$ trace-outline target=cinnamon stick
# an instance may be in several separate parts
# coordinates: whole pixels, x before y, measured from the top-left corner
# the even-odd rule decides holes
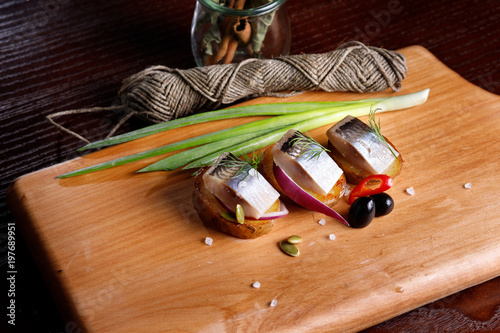
[[[206,64],[209,65],[217,64],[220,60],[221,61],[226,64],[231,62],[234,57],[236,51],[239,43],[239,41],[235,33],[235,26],[238,26],[240,24],[239,20],[232,17],[225,17],[221,24],[222,36],[217,53],[212,56],[207,58]],[[231,0],[231,1],[228,7],[240,10],[244,8],[245,2],[247,0]]]

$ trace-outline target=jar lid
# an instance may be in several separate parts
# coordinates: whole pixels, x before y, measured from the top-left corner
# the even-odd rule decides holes
[[[259,15],[266,14],[275,10],[285,4],[286,0],[273,0],[268,3],[258,7],[252,8],[239,9],[229,8],[222,5],[217,4],[212,0],[198,0],[202,5],[211,10],[219,13],[224,15],[233,16],[255,16]]]

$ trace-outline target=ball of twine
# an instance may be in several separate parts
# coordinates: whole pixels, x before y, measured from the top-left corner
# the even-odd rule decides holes
[[[273,59],[248,59],[236,64],[218,65],[186,69],[174,69],[163,66],[153,66],[125,79],[118,95],[122,104],[108,109],[125,109],[126,117],[114,128],[113,133],[129,116],[136,115],[154,123],[163,122],[195,113],[201,110],[213,110],[224,104],[229,104],[247,98],[266,96],[289,96],[294,93],[314,90],[350,92],[378,92],[390,88],[397,92],[401,87],[401,81],[405,78],[407,70],[406,61],[403,55],[397,52],[365,45],[359,42],[351,42],[342,45],[334,51],[320,54],[304,54],[278,57]],[[101,111],[107,108],[86,109],[60,112],[48,116],[49,120],[61,129],[88,142],[87,140],[55,123],[52,118],[66,114]]]

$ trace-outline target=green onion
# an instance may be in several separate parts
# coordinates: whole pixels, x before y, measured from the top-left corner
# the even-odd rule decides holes
[[[262,138],[262,134],[274,132],[276,129],[285,128],[284,132],[280,131],[277,133],[284,133],[289,129],[293,127],[307,116],[310,118],[320,117],[332,112],[339,112],[343,110],[354,110],[360,107],[357,104],[352,106],[344,106],[333,109],[324,109],[309,111],[302,113],[298,113],[291,115],[278,116],[250,123],[253,129],[255,124],[260,128],[264,125],[271,124],[271,126],[266,126],[264,130],[260,133],[252,132],[254,135],[245,136],[245,138],[240,138],[245,134],[247,129],[242,125],[227,129],[235,135],[230,135],[227,139],[213,142],[170,156],[138,171],[140,172],[159,171],[159,170],[172,171],[206,155],[210,154],[212,158],[215,154],[219,154],[236,144],[245,144],[245,142],[253,142],[255,139]],[[265,136],[267,142],[274,140],[276,134],[271,137]],[[365,108],[372,104],[365,103]]]
[[[59,176],[59,178],[65,178],[106,169],[126,164],[147,158],[156,156],[184,148],[188,148],[208,143],[231,138],[244,134],[271,129],[296,123],[308,117],[314,117],[331,112],[338,108],[326,108],[324,109],[314,110],[310,111],[293,113],[260,120],[240,125],[188,139],[180,141],[154,149],[123,157],[67,173]],[[341,106],[340,108],[349,108],[349,106]]]
[[[248,134],[244,134],[218,141],[213,142],[184,151],[163,159],[140,170],[137,172],[146,172],[162,170],[167,171],[171,171],[181,167],[202,157],[209,154],[214,153],[222,154],[228,148],[240,143],[256,138],[272,131],[273,130],[266,130],[262,131],[254,132]]]
[[[351,115],[355,117],[367,115],[371,107],[367,105],[353,109],[324,115],[287,126],[270,133],[228,148],[226,150],[236,156],[240,156],[265,147],[279,141],[284,134],[290,129],[294,129],[302,132],[311,130],[315,128],[338,122],[346,116]],[[213,163],[219,155],[216,151],[212,154],[206,155],[184,167],[184,169],[198,168]],[[150,171],[159,171],[162,169],[156,169],[150,168]],[[173,155],[171,157],[173,158],[177,155]]]
[[[252,122],[173,143],[165,146],[123,157],[64,174],[58,177],[63,178],[84,174],[113,167],[185,148],[204,145],[190,150],[195,152],[187,153],[182,152],[168,157],[166,162],[162,163],[165,159],[141,170],[141,171],[172,170],[188,163],[198,156],[187,168],[209,164],[223,151],[229,151],[238,156],[251,152],[277,142],[288,129],[294,128],[300,131],[306,131],[338,121],[349,114],[357,117],[369,114],[371,108],[376,108],[380,112],[396,110],[407,108],[424,103],[428,96],[429,88],[419,92],[393,97],[368,99],[349,102],[323,102],[283,103],[273,104],[274,110],[282,113],[273,117]],[[153,125],[153,132],[144,131],[140,134],[124,135],[126,141],[133,140],[138,135],[146,136],[164,130],[166,124]],[[248,108],[245,112],[253,110],[263,110],[271,104],[262,104],[234,109]],[[185,123],[174,125],[176,127],[192,124],[190,120]],[[215,120],[223,114],[220,113],[213,118],[208,114],[208,119]],[[323,106],[319,109],[313,109],[306,105]],[[299,105],[308,111],[298,112]],[[201,116],[200,122],[211,121]],[[296,111],[285,112],[287,107]],[[231,118],[231,114],[226,114],[224,118]],[[220,110],[228,113],[233,109]],[[202,152],[199,156],[195,154]],[[242,139],[242,135],[247,135]]]
[[[368,115],[374,106],[380,112],[391,111],[415,106],[425,102],[429,91],[426,90],[412,94],[382,99],[375,104],[365,104],[348,107],[337,108],[338,111],[330,113],[287,126],[278,129],[270,133],[242,143],[234,145],[231,147],[225,147],[225,152],[230,152],[236,156],[240,156],[261,149],[278,141],[288,130],[293,129],[304,132],[316,128],[337,122],[349,115],[356,117]],[[197,160],[187,165],[182,169],[198,168],[212,163],[220,155],[216,150],[213,153],[202,156]],[[162,160],[148,167],[148,171],[158,171],[162,170]],[[176,159],[177,153],[165,159],[171,163]],[[175,162],[182,165],[182,158]]]
[[[356,104],[362,101],[343,101],[341,102],[307,102],[285,103],[280,103],[251,105],[207,112],[172,120],[170,121],[152,125],[133,131],[112,137],[90,143],[78,149],[80,151],[97,148],[101,148],[130,141],[168,130],[190,125],[213,121],[240,117],[253,116],[267,116],[284,115],[294,113],[327,108],[345,105]]]

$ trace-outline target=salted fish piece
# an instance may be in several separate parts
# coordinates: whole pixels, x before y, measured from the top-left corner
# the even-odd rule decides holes
[[[374,134],[369,126],[360,120],[354,117],[349,115],[333,126],[327,132],[327,136],[330,142],[346,159],[350,161],[352,165],[365,170],[373,174],[384,174],[386,169],[388,169],[400,154],[395,149],[391,149]]]
[[[258,220],[278,199],[280,195],[267,181],[258,171],[253,168],[246,162],[229,153],[224,153],[213,163],[207,172],[203,175],[203,179],[208,190],[213,194],[228,207],[235,207],[238,203],[242,206],[245,213],[245,217],[250,217]]]
[[[303,134],[295,129],[291,129],[282,137],[278,143],[273,146],[272,151],[275,163],[294,181],[301,187],[307,190],[323,195],[325,195],[329,193],[343,173],[339,166],[335,162],[324,150],[318,155],[313,155],[313,152],[321,148],[320,144],[301,141],[296,141],[296,139],[307,137]]]

